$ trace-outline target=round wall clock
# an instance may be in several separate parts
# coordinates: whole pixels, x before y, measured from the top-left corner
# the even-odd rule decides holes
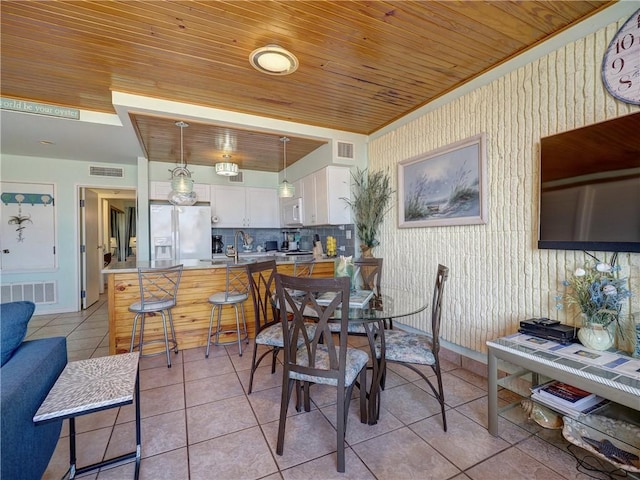
[[[640,8],[622,26],[611,41],[604,55],[602,67],[602,77],[606,88],[611,95],[623,102],[640,105]]]

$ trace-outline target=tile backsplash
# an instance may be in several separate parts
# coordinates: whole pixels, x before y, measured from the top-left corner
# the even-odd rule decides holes
[[[257,246],[265,247],[265,242],[270,241],[277,241],[279,248],[284,240],[283,232],[292,232],[299,233],[300,237],[300,244],[299,246],[301,250],[312,250],[313,246],[313,239],[316,234],[319,235],[325,254],[326,252],[326,240],[327,236],[331,236],[335,237],[337,241],[338,255],[354,255],[355,247],[355,238],[354,225],[351,224],[347,225],[292,228],[272,229],[243,228],[242,230],[250,235],[254,238],[253,247],[254,252]],[[233,245],[236,229],[216,228],[211,228],[211,235],[221,235],[224,246]],[[344,246],[344,252],[340,249]],[[349,240],[346,236],[350,236]]]

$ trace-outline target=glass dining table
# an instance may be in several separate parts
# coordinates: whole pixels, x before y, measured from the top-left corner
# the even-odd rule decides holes
[[[348,316],[350,333],[366,335],[370,350],[369,354],[372,361],[372,377],[370,389],[367,393],[368,402],[367,411],[368,424],[373,425],[379,420],[381,390],[386,370],[384,332],[387,322],[419,313],[427,308],[429,301],[426,294],[397,287],[383,287],[379,295],[374,295],[364,307],[360,308],[350,307]],[[305,316],[312,317],[314,312],[305,312]]]

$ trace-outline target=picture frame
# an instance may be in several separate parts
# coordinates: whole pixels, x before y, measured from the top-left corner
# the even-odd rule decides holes
[[[482,133],[421,155],[398,162],[398,228],[429,227],[486,224],[488,220],[488,209],[486,135]]]

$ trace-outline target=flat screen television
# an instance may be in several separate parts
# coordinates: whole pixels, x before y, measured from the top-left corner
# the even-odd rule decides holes
[[[541,139],[539,234],[538,248],[622,252],[640,252],[640,112],[547,137]]]

